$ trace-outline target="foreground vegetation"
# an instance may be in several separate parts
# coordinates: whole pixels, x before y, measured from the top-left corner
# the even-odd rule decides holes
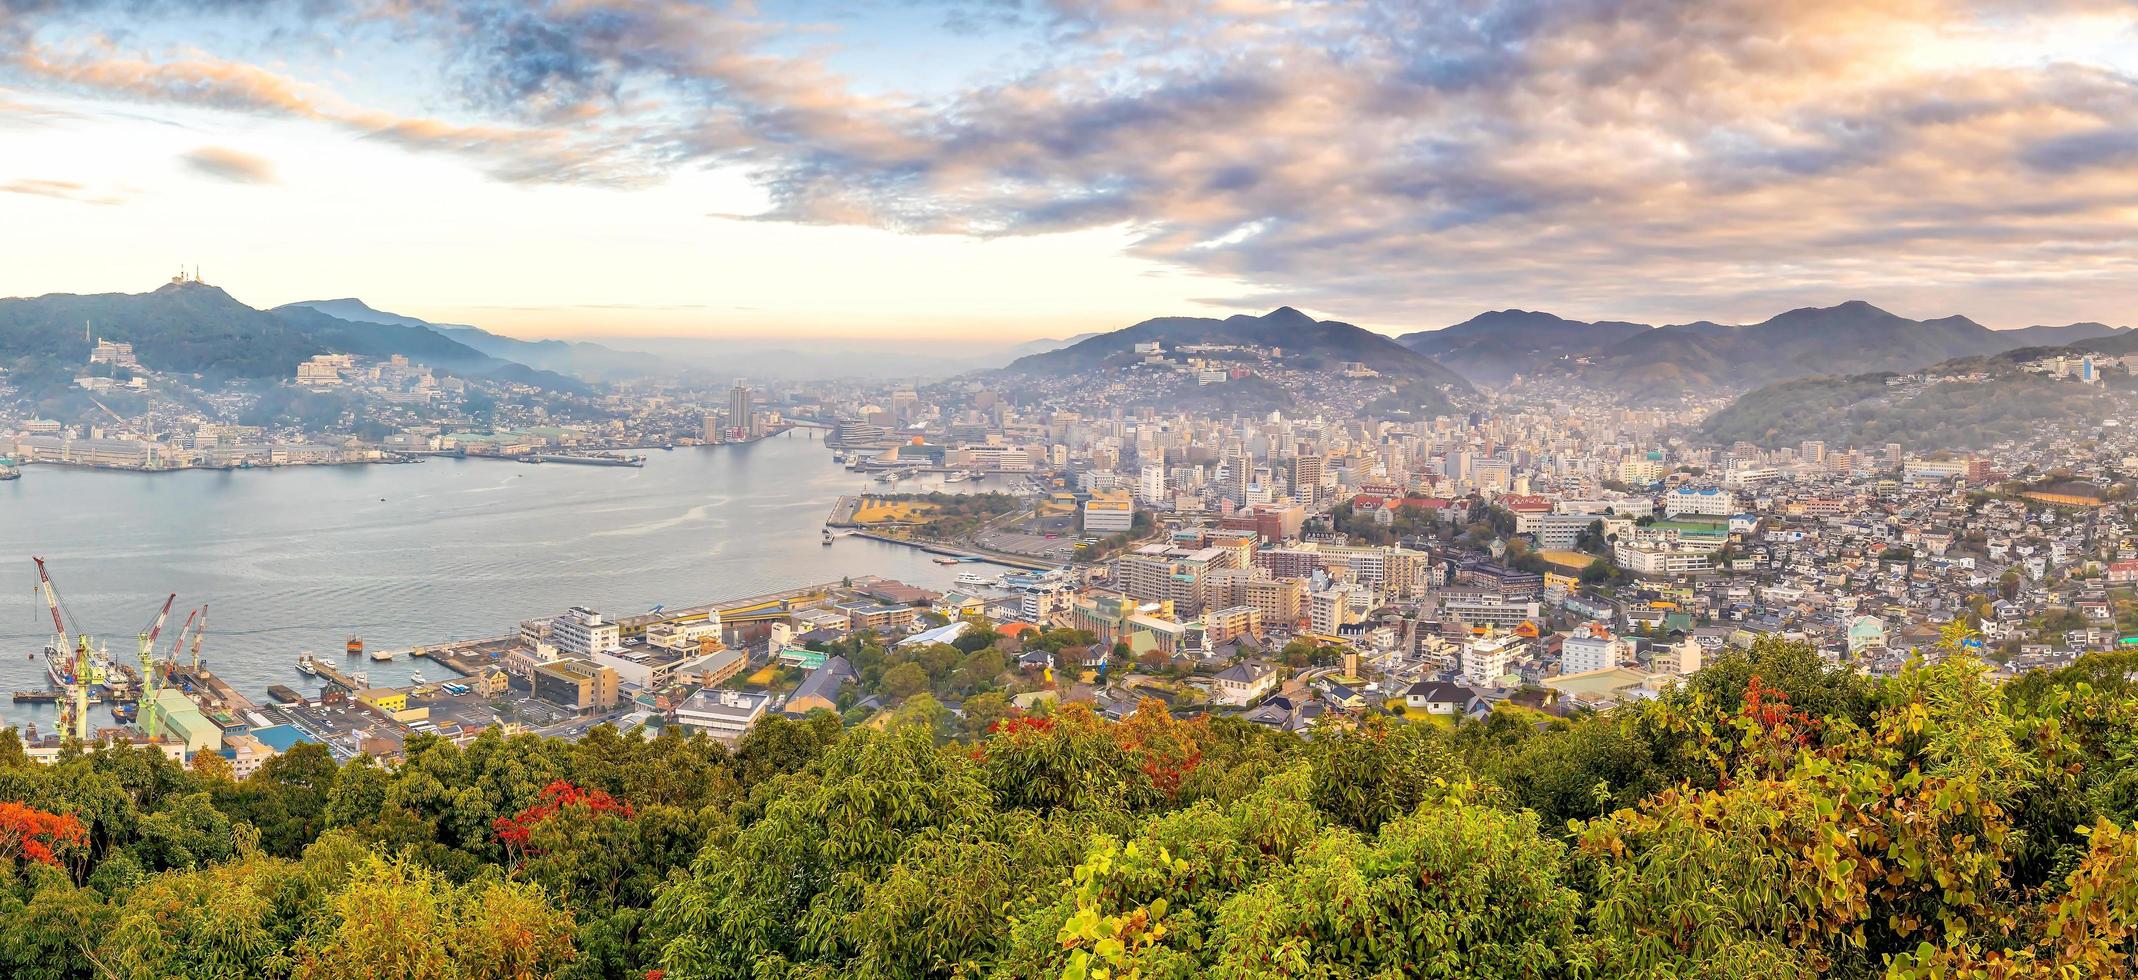
[[[1541,726],[1527,714],[1447,727],[1371,719],[1304,740],[1223,719],[1178,721],[1151,704],[1117,725],[1072,705],[1050,715],[1005,714],[984,736],[950,740],[945,718],[846,728],[833,716],[764,721],[735,751],[670,734],[647,742],[599,728],[578,744],[486,734],[465,748],[419,737],[402,766],[342,765],[302,747],[238,782],[214,766],[186,772],[147,752],[113,751],[37,767],[0,735],[0,975],[24,978],[103,977],[1275,977],[2130,977],[2138,928],[2138,696],[2128,655],[1998,687],[1960,655],[1875,684],[1824,666],[1805,648],[1768,643],[1718,662],[1657,703]]]

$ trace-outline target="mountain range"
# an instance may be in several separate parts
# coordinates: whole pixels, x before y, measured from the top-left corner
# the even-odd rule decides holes
[[[515,382],[562,391],[581,391],[584,386],[572,378],[488,354],[432,329],[403,322],[358,322],[300,306],[261,310],[242,303],[218,287],[195,282],[175,282],[143,294],[53,294],[32,298],[0,299],[0,362],[8,365],[18,384],[34,391],[67,387],[99,338],[132,344],[137,358],[153,370],[196,375],[213,382],[290,378],[299,362],[320,353],[349,353],[376,358],[398,354],[450,373]]]
[[[1288,362],[1319,371],[1358,361],[1399,382],[1458,394],[1519,375],[1553,377],[1667,399],[1689,392],[1751,389],[1792,379],[1849,373],[1914,370],[1921,365],[2025,347],[2084,343],[2108,353],[2138,351],[2138,331],[2092,322],[1996,331],[1960,315],[1913,321],[1862,301],[1788,311],[1754,324],[1728,325],[1707,321],[1658,327],[1623,321],[1587,322],[1521,309],[1491,311],[1443,329],[1388,336],[1284,307],[1259,316],[1153,318],[1122,329],[953,354],[905,345],[876,349],[864,344],[798,345],[722,338],[637,338],[627,350],[585,341],[521,340],[463,324],[437,323],[377,309],[356,298],[313,300],[262,310],[245,305],[217,287],[188,281],[141,294],[54,295],[0,300],[0,364],[31,389],[65,387],[98,337],[130,342],[149,366],[213,379],[290,377],[296,363],[316,353],[402,354],[445,371],[577,391],[582,383],[695,370],[750,377],[940,376],[1007,363],[1009,372],[1056,374],[1132,362],[1136,343],[1236,344],[1283,348]]]
[[[396,325],[426,329],[487,355],[544,370],[589,380],[609,381],[655,373],[662,367],[658,358],[643,352],[618,350],[593,342],[550,340],[529,341],[500,335],[470,325],[437,323],[374,309],[358,298],[298,302],[277,307],[275,311],[309,309],[350,322]]]
[[[1410,333],[1396,338],[1401,345],[1432,358],[1469,381],[1480,383],[1503,383],[1517,374],[1532,374],[1557,361],[1595,352],[1653,329],[1647,324],[1612,321],[1585,322],[1566,319],[1546,312],[1512,309],[1483,313],[1467,321],[1439,330]]]
[[[1913,321],[1859,300],[1831,307],[1794,309],[1754,324],[1728,325],[1707,321],[1658,327],[1617,321],[1582,322],[1539,312],[1512,310],[1489,313],[1445,329],[1407,334],[1397,339],[1407,347],[1435,358],[1472,381],[1498,383],[1516,375],[1559,374],[1595,385],[1672,397],[1690,391],[1753,387],[1787,379],[1849,372],[1910,370],[1925,364],[2031,346],[2054,346],[2125,334],[2130,330],[2092,322],[1997,331],[1962,316]]]
[[[1282,307],[1260,316],[1236,315],[1224,318],[1163,317],[1146,320],[1125,328],[1091,336],[1059,349],[1024,356],[1010,363],[1009,372],[1055,374],[1133,362],[1135,344],[1157,342],[1169,349],[1192,344],[1234,344],[1283,349],[1287,360],[1308,369],[1336,370],[1345,362],[1363,362],[1386,376],[1443,385],[1467,392],[1469,384],[1446,367],[1384,335],[1336,320],[1319,321],[1291,307]]]
[[[1976,449],[2017,438],[2043,426],[2080,434],[2128,411],[2131,376],[2114,367],[2102,375],[2104,384],[2090,385],[2027,370],[2028,364],[2097,348],[2134,348],[2138,333],[2124,332],[2063,347],[2024,347],[1989,355],[1962,357],[1909,372],[1910,378],[1886,371],[1795,379],[1764,386],[1743,394],[1701,423],[1702,434],[1719,443],[1749,442],[1773,449],[1815,439],[1833,446],[1874,447],[1896,442],[1913,451]]]

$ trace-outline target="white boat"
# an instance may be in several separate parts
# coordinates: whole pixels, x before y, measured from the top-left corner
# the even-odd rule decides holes
[[[395,660],[395,654],[390,650],[382,648],[374,648],[369,653],[369,658],[374,661],[385,662]]]
[[[307,651],[300,654],[297,663],[297,668],[299,672],[308,676],[318,676],[318,670],[311,653]]]
[[[409,678],[409,683],[413,686],[422,686],[428,683],[421,672],[413,672]]]
[[[958,585],[983,587],[993,585],[999,577],[991,577],[975,572],[962,572],[954,579]]]

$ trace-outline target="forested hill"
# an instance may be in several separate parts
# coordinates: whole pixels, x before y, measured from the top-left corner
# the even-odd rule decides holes
[[[2128,409],[2129,395],[2120,374],[2115,387],[2090,386],[2020,370],[2014,358],[2046,351],[2030,349],[2010,354],[1948,362],[1916,375],[1881,373],[1791,381],[1750,391],[1702,422],[1703,436],[1726,445],[1740,440],[1776,449],[1814,439],[1838,446],[1876,447],[1895,442],[1920,451],[1977,449],[2021,437],[2045,425],[2073,432],[2096,426]]]
[[[1960,315],[1922,320],[1901,317],[1860,300],[1829,307],[1793,309],[1758,323],[1734,326],[1706,322],[1669,326],[1632,335],[1569,368],[1581,381],[1601,387],[1673,396],[1684,391],[1752,388],[1794,379],[1850,372],[1908,371],[1950,359],[1986,355],[2022,347],[2068,343],[2126,333],[2094,322],[1998,332]]]
[[[1337,321],[1318,321],[1294,308],[1283,307],[1261,316],[1237,315],[1221,319],[1196,317],[1158,317],[1121,329],[1092,336],[1062,348],[1019,358],[1007,367],[1010,372],[1056,375],[1134,361],[1135,344],[1154,342],[1168,348],[1199,344],[1230,344],[1283,349],[1288,360],[1333,373],[1345,362],[1362,362],[1389,376],[1441,385],[1463,392],[1471,391],[1469,384],[1441,365],[1383,335]]]
[[[455,373],[494,378],[561,390],[581,390],[577,381],[489,356],[430,330],[396,324],[350,322],[302,307],[267,312],[248,306],[216,286],[191,282],[168,284],[145,294],[54,294],[31,298],[0,299],[0,361],[17,383],[33,392],[65,388],[85,365],[96,338],[131,343],[140,362],[149,370],[199,376],[207,382],[290,378],[297,364],[319,353],[348,353],[377,358],[400,353],[415,361]]]
[[[732,753],[704,739],[623,737],[603,727],[576,744],[488,732],[464,748],[434,737],[414,737],[403,765],[335,764],[316,746],[299,746],[240,782],[214,764],[187,771],[143,750],[67,756],[49,768],[26,762],[10,733],[0,737],[0,976],[23,978],[455,978],[1207,977],[1760,978],[2129,977],[2138,925],[2137,655],[2094,655],[2072,669],[1997,687],[1952,635],[1946,660],[1876,683],[1782,641],[1721,657],[1671,694],[1603,715],[1554,720],[1517,709],[1453,725],[1378,715],[1301,738],[1226,719],[1175,720],[1154,701],[1116,725],[1079,706],[1024,716],[995,695],[973,694],[962,720],[914,692],[885,725],[843,728],[838,715],[763,720]],[[993,684],[956,650],[887,651],[866,638],[847,648],[866,675],[906,672],[976,690]]]

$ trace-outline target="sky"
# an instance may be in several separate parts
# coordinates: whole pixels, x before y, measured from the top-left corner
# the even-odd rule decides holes
[[[253,306],[355,295],[382,309],[524,336],[774,336],[995,344],[1114,328],[1154,315],[1260,312],[1283,304],[1390,332],[1443,327],[1492,308],[1543,309],[1578,319],[1752,322],[1793,307],[1863,299],[1910,317],[1965,314],[1992,326],[2138,320],[2138,10],[2131,0],[855,0],[724,3],[666,0],[0,0],[0,295],[146,290],[186,264]]]

